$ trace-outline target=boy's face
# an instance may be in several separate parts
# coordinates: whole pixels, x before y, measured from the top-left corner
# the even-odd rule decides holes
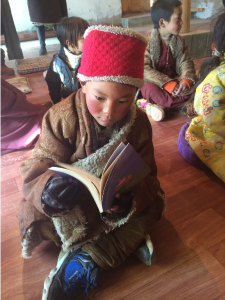
[[[82,88],[83,93],[86,94],[86,101],[89,112],[100,125],[106,127],[113,125],[116,122],[122,119],[128,112],[133,104],[136,92],[136,87],[128,85],[115,82],[105,81],[96,82],[92,81],[88,81]]]
[[[179,7],[175,7],[172,15],[171,16],[170,21],[168,22],[164,20],[164,24],[165,26],[164,30],[169,34],[178,35],[182,27],[182,22],[183,24],[181,17],[182,19],[182,8],[180,5]]]
[[[66,43],[69,51],[70,50],[73,54],[77,55],[81,54],[83,51],[83,49],[84,37],[80,37],[77,42],[77,47],[72,43],[70,43],[67,39]]]

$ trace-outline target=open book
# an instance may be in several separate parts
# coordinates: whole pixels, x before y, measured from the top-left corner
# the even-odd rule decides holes
[[[121,143],[114,152],[108,161],[105,167],[101,178],[99,178],[86,171],[82,169],[77,168],[71,165],[63,163],[57,163],[58,167],[53,167],[49,168],[56,173],[64,178],[74,177],[84,184],[87,187],[96,203],[97,206],[100,212],[101,213],[111,208],[116,193],[125,193],[131,190],[131,188],[138,183],[150,173],[150,169],[130,144],[124,145],[126,144]]]

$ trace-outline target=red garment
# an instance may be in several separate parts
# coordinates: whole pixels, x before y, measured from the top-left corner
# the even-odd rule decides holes
[[[150,102],[150,103],[159,105],[160,106],[171,108],[176,108],[183,107],[185,103],[186,103],[190,96],[173,97],[169,92],[164,89],[161,88],[152,83],[146,83],[141,90],[141,91],[143,98]],[[159,62],[157,67],[156,70],[167,75],[172,79],[176,79],[178,75],[175,70],[176,70],[175,65],[175,61],[170,50],[168,52],[168,49],[166,45],[161,41],[161,53]]]
[[[42,119],[45,113],[48,109],[48,107],[39,104],[35,105],[27,101],[25,94],[12,85],[7,82],[1,78],[1,154],[5,154],[14,150],[19,149],[30,147],[36,141],[39,136],[41,131],[41,127]]]
[[[161,41],[161,46],[160,59],[156,70],[168,76],[173,79],[178,75],[176,72],[175,60],[174,59],[170,50],[171,49],[168,49],[164,42]]]

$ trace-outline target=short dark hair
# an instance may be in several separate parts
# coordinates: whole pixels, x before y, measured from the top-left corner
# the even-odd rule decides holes
[[[68,40],[77,47],[78,45],[78,39],[82,37],[84,34],[85,30],[89,27],[89,23],[85,20],[79,17],[65,17],[60,20],[60,21],[56,28],[56,34],[59,41],[62,46],[67,48],[66,41],[67,40]]]
[[[162,17],[165,21],[169,22],[174,11],[174,8],[177,7],[181,6],[183,4],[178,0],[156,0],[151,8],[151,16],[154,26],[154,28],[159,28],[159,21]]]

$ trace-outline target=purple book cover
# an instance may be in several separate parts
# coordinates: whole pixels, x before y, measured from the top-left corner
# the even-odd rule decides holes
[[[102,200],[103,212],[111,208],[114,196],[117,192],[124,193],[128,192],[134,186],[147,176],[150,172],[150,169],[130,144],[127,144],[125,148],[122,151],[119,157],[110,173],[105,185],[103,192]]]

